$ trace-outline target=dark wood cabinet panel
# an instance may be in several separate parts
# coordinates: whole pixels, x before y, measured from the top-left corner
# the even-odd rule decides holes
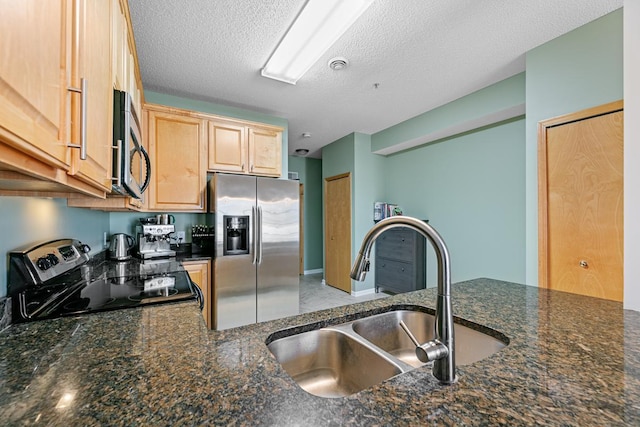
[[[395,293],[407,292],[425,288],[426,264],[425,257],[426,239],[417,232],[407,228],[395,228],[386,231],[377,239],[375,253],[375,291],[385,290]]]

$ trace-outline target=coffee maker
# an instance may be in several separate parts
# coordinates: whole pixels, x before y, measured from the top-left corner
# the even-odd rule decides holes
[[[170,246],[171,234],[175,233],[175,224],[160,224],[147,220],[141,220],[141,224],[137,226],[138,252],[142,259],[146,259],[166,257],[174,257],[176,253]]]

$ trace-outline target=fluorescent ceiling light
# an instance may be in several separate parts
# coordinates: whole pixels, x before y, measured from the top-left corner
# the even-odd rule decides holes
[[[375,0],[309,0],[300,14],[274,52],[261,72],[262,76],[291,84],[295,84],[304,74],[343,34]]]

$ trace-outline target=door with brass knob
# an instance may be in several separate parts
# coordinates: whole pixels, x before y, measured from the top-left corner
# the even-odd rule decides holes
[[[621,101],[541,122],[539,128],[539,281],[542,287],[618,301],[623,298],[623,106]]]
[[[324,199],[325,211],[325,280],[327,284],[351,294],[351,280],[350,276],[351,262],[351,181],[350,174],[346,173],[325,179]]]

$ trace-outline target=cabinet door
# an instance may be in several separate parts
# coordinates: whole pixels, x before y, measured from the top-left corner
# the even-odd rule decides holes
[[[395,228],[383,232],[376,242],[376,255],[390,259],[408,262],[413,262],[415,258],[415,239],[419,238],[416,232],[407,228]]]
[[[51,165],[69,170],[66,124],[68,117],[66,107],[68,68],[67,60],[69,52],[66,47],[70,40],[70,8],[65,0],[0,0],[0,26],[2,33],[0,41],[0,124],[3,142]]]
[[[240,172],[245,173],[246,169],[247,156],[246,149],[246,127],[234,124],[209,121],[208,152],[208,169],[212,171]]]
[[[396,261],[386,258],[377,258],[375,268],[375,277],[376,287],[383,287],[398,292],[407,292],[417,289],[416,283],[416,266],[412,263]]]
[[[205,152],[206,130],[206,121],[202,119],[165,112],[151,110],[148,115],[148,128],[149,148],[152,166],[151,172],[152,177],[148,191],[149,205],[150,210],[204,212],[206,208],[206,161]]]
[[[128,80],[128,88],[127,90],[130,94],[132,98],[132,102],[136,111],[139,112],[141,111],[141,97],[142,99],[140,88],[138,84],[138,80],[136,78],[136,63],[133,55],[131,51],[129,43],[126,43],[128,60],[127,63],[127,71],[129,75]]]
[[[281,137],[281,132],[257,128],[248,128],[248,135],[249,163],[249,174],[281,177],[281,165],[282,161],[281,148],[282,144]]]
[[[86,114],[86,142],[87,158],[82,160],[78,149],[72,150],[73,160],[71,174],[105,191],[111,191],[111,171],[113,107],[113,99],[111,73],[111,2],[86,0],[76,3],[80,7],[74,10],[74,15],[79,14],[74,20],[74,39],[72,83],[79,87],[83,78],[86,82],[86,104],[82,109],[81,100],[83,95],[75,94],[72,98],[73,123],[72,130],[72,140],[77,144],[81,144],[81,116]]]
[[[212,322],[211,309],[212,305],[211,300],[211,289],[209,276],[210,266],[210,261],[204,262],[199,261],[195,262],[183,262],[182,265],[189,274],[192,281],[196,283],[203,293],[204,305],[202,312],[203,317],[208,328],[211,329]]]
[[[350,174],[344,174],[325,179],[324,193],[325,225],[325,280],[327,284],[351,294],[351,280],[350,276],[351,262],[351,181]]]
[[[112,0],[112,82],[115,89],[122,90],[127,90],[127,84],[128,74],[125,67],[128,60],[124,55],[128,52],[127,27],[126,19],[122,10],[120,0]]]

